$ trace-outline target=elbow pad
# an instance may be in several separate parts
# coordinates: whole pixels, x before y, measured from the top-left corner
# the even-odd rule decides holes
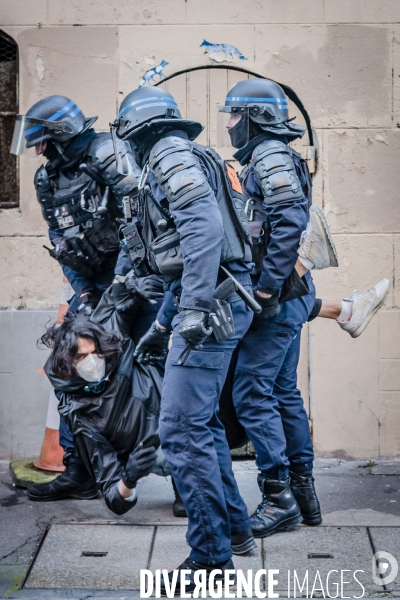
[[[173,209],[181,209],[209,193],[211,189],[209,184],[194,155],[188,142],[178,137],[171,136],[162,139],[154,146],[150,154],[149,161],[150,167],[154,172],[156,177]]]
[[[112,139],[110,133],[99,133],[90,146],[89,152],[90,162],[93,169],[104,180],[104,184],[110,186],[115,197],[120,200],[125,196],[134,196],[137,192],[138,184],[141,174],[141,170],[137,164],[127,142],[117,139],[118,149],[126,174],[122,174],[117,171],[116,160]]]
[[[302,199],[304,195],[298,175],[288,147],[282,142],[274,140],[266,140],[257,146],[252,155],[251,162],[259,179],[264,197],[264,203],[268,205],[288,201]]]

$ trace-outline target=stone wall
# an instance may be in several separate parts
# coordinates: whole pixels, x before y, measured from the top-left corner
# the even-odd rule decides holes
[[[400,183],[398,174],[400,135],[400,3],[396,0],[237,0],[162,0],[2,0],[0,27],[18,42],[20,55],[20,112],[24,112],[41,97],[56,93],[72,96],[87,116],[99,115],[98,129],[105,131],[123,97],[138,85],[145,72],[165,60],[164,77],[198,67],[231,66],[271,78],[294,89],[309,114],[318,145],[318,167],[314,182],[314,199],[326,212],[339,253],[340,267],[315,274],[319,297],[342,299],[356,288],[363,291],[385,275],[394,283],[383,311],[374,319],[362,337],[354,341],[333,322],[319,319],[311,324],[303,342],[301,381],[310,410],[316,452],[323,456],[363,457],[400,455]],[[46,242],[46,228],[33,192],[32,176],[40,161],[26,155],[20,160],[21,194],[20,209],[5,209],[0,215],[0,308],[21,310],[17,314],[53,308],[57,305],[62,273],[41,245]],[[219,47],[215,44],[229,44],[240,51]],[[205,54],[204,40],[213,44]]]

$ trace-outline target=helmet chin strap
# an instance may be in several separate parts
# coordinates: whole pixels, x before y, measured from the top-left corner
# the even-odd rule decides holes
[[[57,141],[53,141],[53,144],[58,153],[60,158],[62,159],[64,163],[68,163],[69,161],[69,159],[65,156],[64,151],[64,149],[61,143]]]

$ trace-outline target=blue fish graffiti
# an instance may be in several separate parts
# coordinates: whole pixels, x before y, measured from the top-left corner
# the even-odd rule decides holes
[[[169,64],[166,60],[162,60],[160,64],[152,68],[147,70],[143,75],[139,83],[139,88],[154,81],[156,76],[159,76],[160,80],[164,75],[163,71],[165,66]]]
[[[236,47],[230,44],[213,44],[205,40],[199,46],[205,48],[205,53],[209,53],[209,58],[217,62],[222,62],[226,61],[231,62],[235,59],[233,58],[238,58],[241,60],[248,60]]]

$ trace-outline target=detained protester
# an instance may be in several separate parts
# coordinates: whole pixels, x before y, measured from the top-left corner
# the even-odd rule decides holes
[[[53,248],[49,250],[50,255],[58,261],[75,294],[70,303],[69,312],[76,311],[90,315],[97,305],[102,294],[112,283],[114,276],[124,277],[131,268],[129,262],[123,259],[118,260],[119,244],[117,220],[123,216],[122,205],[127,198],[134,205],[140,173],[128,146],[120,140],[116,140],[126,173],[122,176],[116,168],[113,142],[109,133],[96,133],[92,126],[98,117],[86,118],[74,101],[64,96],[54,95],[45,98],[33,105],[26,114],[17,116],[11,152],[20,155],[27,150],[35,148],[37,155],[43,155],[49,161],[37,170],[33,181],[43,216],[49,227],[49,235]],[[61,417],[60,426],[60,443],[66,453],[64,457],[65,471],[51,483],[31,485],[28,489],[29,499],[36,501],[53,501],[67,498],[88,499],[99,497],[99,493],[94,481],[90,479],[82,461],[74,448],[71,432]],[[155,303],[143,303],[140,307],[135,327],[132,333],[133,339],[136,343],[154,320],[160,302],[157,298]]]
[[[317,207],[311,206],[311,181],[305,161],[288,144],[304,134],[305,128],[289,121],[287,100],[281,87],[271,80],[253,79],[237,83],[228,93],[223,111],[231,115],[227,125],[233,147],[239,148],[234,156],[244,168],[241,177],[250,210],[250,225],[253,241],[254,268],[252,274],[255,297],[264,310],[255,316],[252,325],[238,347],[233,393],[233,401],[239,421],[255,448],[259,470],[258,483],[263,499],[250,519],[254,537],[266,537],[278,531],[292,528],[301,521],[309,525],[321,524],[321,511],[314,487],[312,472],[314,458],[307,415],[297,385],[297,367],[299,358],[301,329],[304,323],[319,315],[338,319],[338,323],[354,337],[360,335],[387,295],[390,281],[383,280],[368,292],[353,295],[341,303],[323,303],[315,298],[315,290],[309,269],[337,266],[336,253],[324,215]]]
[[[58,410],[72,432],[75,447],[86,469],[102,494],[108,507],[116,514],[123,514],[135,505],[137,500],[136,482],[151,472],[164,476],[169,474],[169,466],[159,448],[158,425],[163,369],[163,365],[155,363],[143,365],[137,364],[133,359],[135,345],[129,334],[138,314],[138,307],[145,301],[145,297],[137,287],[134,299],[124,283],[116,282],[103,295],[91,318],[82,314],[68,313],[61,325],[55,324],[42,336],[41,342],[53,350],[45,366],[45,371],[60,400]]]
[[[113,129],[119,137],[129,141],[138,163],[143,170],[139,188],[139,220],[137,224],[127,222],[124,233],[125,243],[137,275],[153,272],[161,273],[165,282],[164,302],[155,322],[139,343],[135,353],[141,361],[167,348],[171,331],[173,336],[166,364],[160,415],[160,434],[161,444],[187,512],[189,521],[187,540],[191,549],[189,557],[178,567],[179,574],[176,594],[180,589],[180,574],[183,569],[190,571],[188,590],[194,588],[193,577],[198,570],[220,569],[222,574],[233,567],[231,556],[249,551],[255,546],[246,507],[241,497],[232,471],[231,458],[223,427],[218,417],[218,402],[233,351],[250,326],[253,313],[235,291],[237,284],[231,283],[230,275],[234,275],[246,298],[246,289],[251,291],[250,269],[251,251],[242,195],[235,191],[236,175],[215,152],[194,142],[203,128],[198,122],[182,119],[176,100],[160,87],[143,87],[132,92],[123,101]],[[217,306],[225,328],[212,334],[209,318],[213,306]],[[247,301],[254,304],[252,297],[247,295]]]

